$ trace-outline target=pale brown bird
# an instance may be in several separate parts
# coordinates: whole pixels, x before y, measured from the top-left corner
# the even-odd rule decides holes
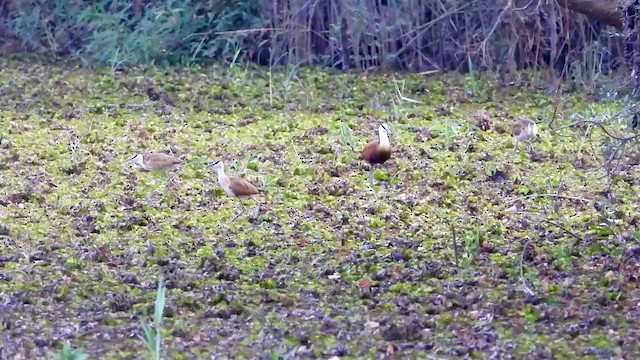
[[[247,198],[259,194],[260,190],[247,180],[237,176],[229,176],[225,174],[223,161],[218,160],[213,162],[208,163],[208,166],[214,169],[217,173],[219,184],[228,196],[237,198],[240,202],[243,210],[235,216],[231,221],[233,221],[242,214],[244,213],[245,207],[242,201],[242,198]]]
[[[176,158],[170,155],[162,153],[149,153],[145,154],[139,153],[126,160],[133,162],[142,168],[143,170],[157,172],[162,172],[176,169],[182,164],[182,160]]]
[[[368,143],[361,152],[361,159],[370,163],[370,176],[369,178],[370,184],[373,184],[374,178],[374,164],[382,164],[390,158],[392,154],[392,149],[389,141],[388,132],[388,128],[382,123],[378,128],[378,140],[374,140]]]
[[[514,136],[516,141],[515,148],[517,151],[518,142],[527,141],[529,148],[531,145],[530,141],[534,139],[538,133],[538,129],[536,123],[528,117],[521,117],[513,123],[512,128],[512,132]]]
[[[165,173],[167,182],[165,188],[165,192],[172,182],[172,178],[166,174],[169,171],[177,169],[182,164],[182,160],[176,158],[170,155],[162,153],[147,153],[145,154],[139,153],[127,159],[127,162],[132,162],[136,164],[145,171]]]

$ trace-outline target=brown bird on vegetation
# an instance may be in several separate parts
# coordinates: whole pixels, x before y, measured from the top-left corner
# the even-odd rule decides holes
[[[389,141],[388,132],[388,128],[382,123],[378,128],[378,135],[379,139],[369,142],[362,151],[361,155],[361,159],[370,163],[370,176],[369,178],[370,184],[373,184],[374,178],[374,164],[382,164],[390,158],[392,154],[392,149]]]
[[[530,148],[531,144],[530,141],[534,139],[538,133],[538,129],[536,123],[528,117],[521,117],[513,123],[512,128],[512,132],[514,136],[516,141],[515,145],[515,149],[517,150],[518,142],[527,141]]]
[[[162,91],[156,91],[153,86],[149,84],[146,89],[147,94],[150,100],[155,101],[161,100],[165,103],[170,105],[174,107],[178,107],[178,105],[174,99],[166,92]]]
[[[128,162],[132,162],[136,164],[145,171],[156,172],[162,172],[166,174],[167,171],[175,170],[182,164],[182,160],[176,158],[170,155],[162,153],[145,153],[147,154],[138,153],[126,160]],[[167,182],[165,188],[166,191],[173,179],[167,175],[166,178]]]
[[[235,216],[231,221],[233,221],[245,212],[245,207],[242,201],[242,198],[246,198],[259,194],[260,190],[247,180],[237,176],[229,176],[225,174],[223,161],[218,160],[206,164],[217,172],[218,181],[223,190],[228,196],[238,198],[242,207],[242,211]]]
[[[159,172],[164,172],[169,170],[173,170],[177,168],[182,164],[182,160],[176,158],[170,155],[162,153],[148,153],[146,154],[138,153],[126,160],[132,162],[136,164],[146,171]]]

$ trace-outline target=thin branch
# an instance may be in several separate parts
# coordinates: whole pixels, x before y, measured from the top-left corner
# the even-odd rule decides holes
[[[498,26],[501,22],[502,18],[507,11],[508,10],[512,7],[512,0],[509,0],[506,5],[499,14],[492,28],[487,35],[484,40],[480,42],[479,47],[482,51],[482,55],[486,57],[486,45],[489,40],[497,29]]]
[[[560,101],[557,100],[555,104],[552,117],[550,122],[549,123],[549,128],[553,131],[551,132],[555,132],[558,129],[554,129],[553,124],[555,121],[557,117],[558,108],[559,108]],[[561,89],[562,85],[560,85],[558,93],[561,93]]]
[[[531,240],[527,239],[523,247],[523,248],[520,259],[519,265],[520,279],[523,287],[523,291],[528,295],[530,296],[534,296],[536,295],[534,291],[528,285],[525,277],[524,276],[523,266],[525,254],[530,241]]]
[[[558,201],[558,199],[563,195],[560,195],[560,192],[564,184],[564,176],[560,181],[556,191],[556,195],[553,201],[553,207],[556,214],[559,214],[560,205]]]
[[[541,221],[555,226],[559,228],[576,239],[578,242],[582,242],[583,240],[581,237],[574,233],[566,229],[566,228],[559,224],[553,221],[545,219],[541,219]]]
[[[621,137],[611,134],[602,123],[596,121],[584,120],[581,122],[594,125],[600,127],[605,134],[611,138],[621,141],[629,141],[634,140],[640,138],[640,134],[636,134],[632,136],[626,137]]]
[[[417,34],[405,42],[403,40],[403,46],[394,54],[397,56],[402,53],[415,41],[420,37],[428,30],[437,23],[445,19],[450,19],[453,14],[457,13],[466,8],[470,4],[465,4],[455,9],[450,10],[442,14],[436,18],[411,30],[406,33],[402,34],[402,38],[409,37],[413,33]]]

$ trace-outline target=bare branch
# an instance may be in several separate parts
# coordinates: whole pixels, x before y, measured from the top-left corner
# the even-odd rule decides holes
[[[531,240],[527,239],[523,247],[519,264],[520,277],[521,283],[523,287],[523,291],[529,296],[533,296],[537,295],[535,293],[527,283],[527,279],[524,276],[523,266],[525,254],[530,241]]]

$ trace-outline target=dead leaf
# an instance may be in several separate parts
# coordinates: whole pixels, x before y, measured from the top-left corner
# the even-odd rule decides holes
[[[391,343],[387,345],[386,354],[390,356],[393,355],[398,352],[399,349],[395,344]]]

